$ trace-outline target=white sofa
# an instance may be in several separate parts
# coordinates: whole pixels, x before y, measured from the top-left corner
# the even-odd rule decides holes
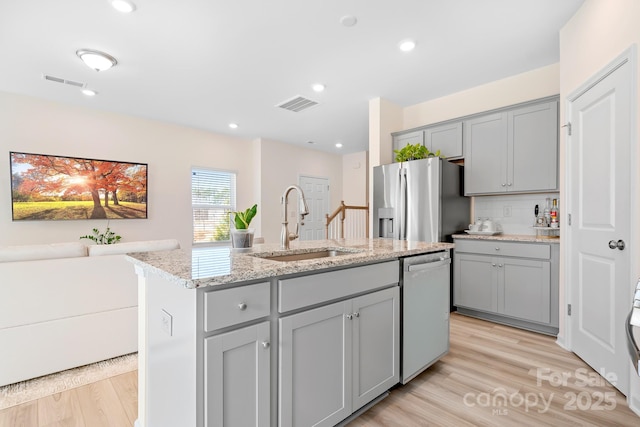
[[[42,245],[0,247],[0,386],[88,364],[137,351],[137,277],[133,265],[124,258],[125,253],[175,249],[179,248],[178,240],[171,239],[150,241],[86,246],[79,242]]]

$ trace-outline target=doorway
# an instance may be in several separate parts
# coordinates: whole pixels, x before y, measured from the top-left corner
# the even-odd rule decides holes
[[[632,192],[631,175],[633,158],[632,153],[635,102],[635,52],[630,50],[569,96],[567,100],[568,135],[567,142],[567,205],[568,238],[566,295],[567,309],[567,335],[569,348],[608,380],[626,396],[629,391],[629,363],[626,349],[625,318],[631,303],[631,252],[628,247],[632,236],[631,213],[636,197]]]
[[[305,195],[309,209],[309,215],[306,216],[300,230],[300,240],[320,240],[325,239],[325,215],[329,213],[329,179],[323,178],[304,176],[300,176],[299,180],[299,184]]]

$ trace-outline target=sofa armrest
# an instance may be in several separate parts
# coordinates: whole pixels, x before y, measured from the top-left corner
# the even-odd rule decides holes
[[[92,245],[88,247],[88,252],[89,256],[99,256],[106,255],[123,254],[137,252],[144,252],[166,250],[179,249],[180,247],[179,242],[175,239],[167,239],[165,240],[137,241],[134,242],[120,243],[109,245]]]
[[[14,246],[8,246],[0,247],[0,262],[29,261],[36,260],[66,258],[87,257],[87,247],[83,244],[79,242],[68,242],[62,243]]]

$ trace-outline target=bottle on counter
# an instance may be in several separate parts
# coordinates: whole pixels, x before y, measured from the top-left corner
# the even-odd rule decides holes
[[[545,226],[550,226],[551,222],[551,207],[550,198],[546,198],[546,203],[543,216],[544,216],[545,222]]]
[[[552,207],[550,211],[550,226],[554,228],[558,228],[559,226],[559,219],[558,214],[557,199],[553,199],[553,203]]]

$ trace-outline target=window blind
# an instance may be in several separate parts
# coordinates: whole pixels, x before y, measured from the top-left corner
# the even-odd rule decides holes
[[[223,171],[194,168],[192,172],[192,200],[193,222],[193,242],[198,243],[230,241],[229,229],[230,223],[230,217],[229,212],[236,210],[236,177],[235,173]]]

